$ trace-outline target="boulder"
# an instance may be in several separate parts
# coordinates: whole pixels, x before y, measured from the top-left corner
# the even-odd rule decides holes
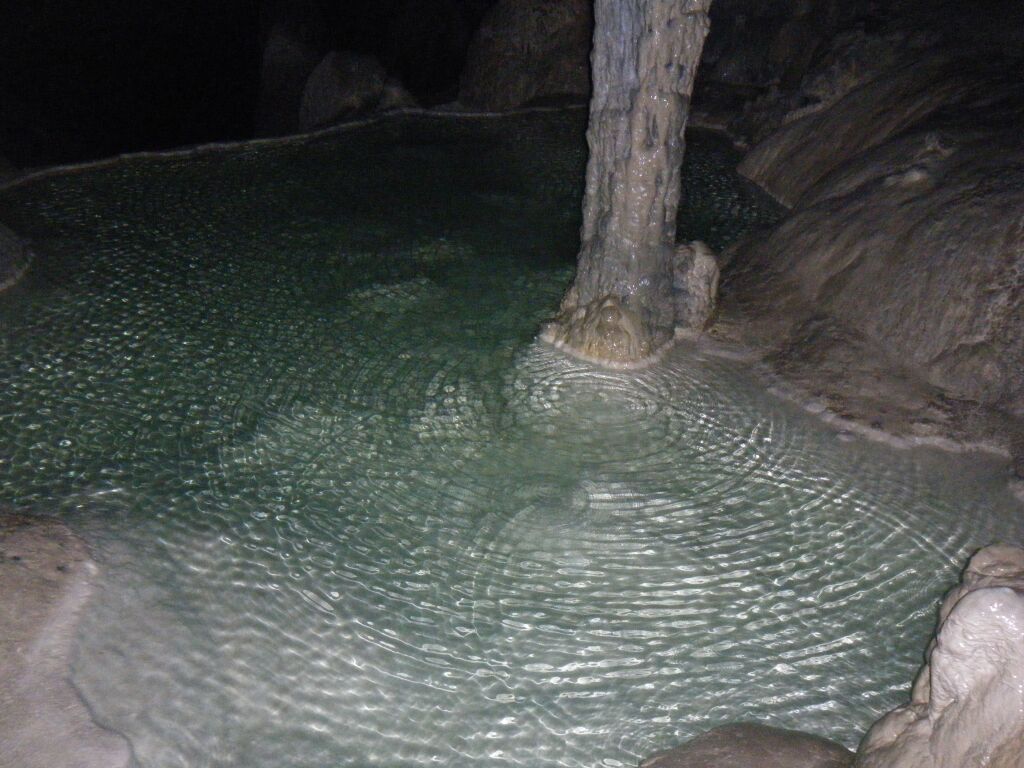
[[[309,76],[303,91],[299,113],[299,130],[307,131],[326,126],[343,119],[366,113],[375,109],[381,101],[387,79],[387,75],[382,65],[372,56],[348,52],[332,51],[326,55]]]
[[[567,0],[553,4],[548,0],[498,0],[483,20],[469,48],[460,86],[459,101],[467,106],[492,111],[508,110],[534,103],[559,100],[585,101],[590,95],[590,53],[593,30],[593,13],[591,0]]]
[[[686,331],[702,331],[708,324],[716,306],[719,278],[719,266],[714,254],[706,244],[700,241],[694,241],[688,244],[681,244],[676,247],[675,258],[673,266],[673,295],[675,306],[676,328]]]
[[[780,33],[773,48],[775,55],[784,60],[784,53],[805,43],[804,54],[788,60],[790,66],[773,65],[772,70],[780,72],[780,78],[767,84],[762,93],[743,105],[740,113],[724,119],[730,134],[741,143],[748,146],[760,143],[781,126],[828,108],[852,91],[896,68],[904,54],[910,61],[919,58],[918,54],[908,52],[907,36],[899,32],[883,34],[868,34],[861,28],[846,30],[829,39],[803,40],[804,35],[787,35],[788,24]],[[794,79],[798,73],[803,73],[797,86],[784,84]],[[817,54],[808,62],[807,51],[817,50]],[[793,67],[794,61],[804,61],[804,67]]]
[[[928,649],[927,660],[913,686],[911,701],[887,714],[871,728],[859,747],[854,768],[1024,768],[1024,550],[1014,546],[990,546],[979,551],[970,559],[960,584],[947,596],[940,609],[937,631]]]
[[[851,765],[853,754],[841,745],[819,737],[798,732],[749,723],[738,723],[718,727],[682,745],[643,760],[640,768],[846,768]]]
[[[0,514],[0,681],[0,768],[119,768],[131,764],[131,751],[126,739],[95,724],[87,708],[68,678],[73,641],[82,612],[91,594],[97,570],[82,541],[58,521]]]

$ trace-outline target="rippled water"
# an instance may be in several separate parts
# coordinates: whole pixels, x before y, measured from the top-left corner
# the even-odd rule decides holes
[[[100,720],[131,737],[140,766],[244,768],[443,765],[619,766],[720,722],[754,718],[854,742],[867,724],[903,696],[931,626],[935,603],[970,550],[999,537],[1021,541],[1019,511],[994,464],[847,440],[766,392],[746,367],[684,344],[654,370],[608,373],[531,343],[570,278],[576,244],[583,165],[582,112],[495,119],[401,118],[304,143],[256,146],[203,156],[138,160],[38,181],[0,194],[0,219],[33,238],[41,254],[26,284],[0,299],[0,504],[61,515],[89,536],[105,569],[103,588],[85,626],[73,677]],[[723,245],[743,227],[774,213],[729,174],[730,151],[713,137],[694,136],[689,147],[684,235]]]

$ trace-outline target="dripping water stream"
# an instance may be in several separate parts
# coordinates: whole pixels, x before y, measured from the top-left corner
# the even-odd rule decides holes
[[[902,699],[932,623],[934,605],[968,551],[997,538],[1021,541],[1018,509],[989,462],[849,441],[766,392],[746,367],[683,343],[658,366],[641,372],[605,372],[531,342],[571,278],[583,168],[582,113],[555,112],[495,119],[401,117],[310,141],[247,147],[195,157],[144,159],[39,180],[0,194],[0,220],[34,239],[41,255],[25,283],[1,299],[0,504],[62,516],[89,538],[104,569],[102,589],[84,626],[73,677],[99,719],[128,736],[145,768],[452,765],[619,766],[722,722],[746,718],[810,730],[851,743],[878,714]],[[730,150],[714,137],[696,134],[689,144],[681,235],[722,245],[775,211],[730,174]]]

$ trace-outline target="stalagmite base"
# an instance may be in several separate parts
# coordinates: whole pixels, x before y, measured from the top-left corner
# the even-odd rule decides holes
[[[587,136],[590,152],[587,173],[581,250],[574,284],[564,298],[558,316],[541,330],[541,338],[575,355],[616,367],[636,367],[657,358],[673,341],[676,318],[672,291],[675,231],[685,126],[694,79],[708,25],[709,0],[596,0],[592,64],[594,85]]]

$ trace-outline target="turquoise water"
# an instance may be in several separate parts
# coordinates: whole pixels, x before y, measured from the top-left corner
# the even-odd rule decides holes
[[[403,117],[303,142],[253,146],[197,156],[142,159],[41,179],[0,194],[0,220],[34,239],[40,256],[23,284],[0,298],[0,505],[63,517],[88,537],[104,570],[101,589],[85,625],[72,676],[98,719],[130,737],[140,766],[237,767],[486,765],[620,766],[721,722],[749,718],[854,742],[873,719],[903,698],[932,626],[935,602],[972,549],[996,539],[1023,540],[1019,512],[996,463],[848,440],[766,391],[747,366],[682,344],[657,369],[611,373],[564,357],[532,340],[572,277],[585,152],[581,111],[501,118]],[[689,143],[681,234],[719,246],[776,211],[731,175],[732,151],[714,136],[695,134]]]

